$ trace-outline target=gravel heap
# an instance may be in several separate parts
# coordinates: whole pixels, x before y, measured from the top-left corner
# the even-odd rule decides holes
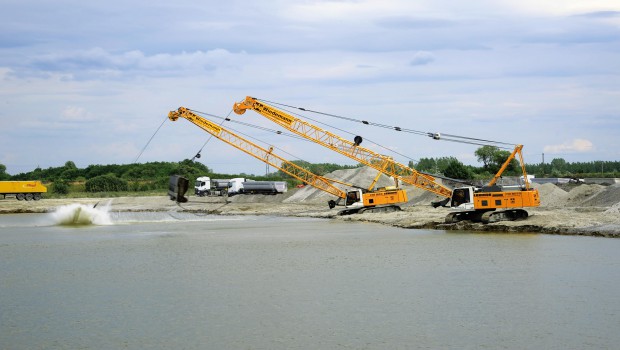
[[[578,208],[582,207],[603,208],[609,208],[620,203],[620,184],[606,186],[595,184],[582,184],[574,187],[567,191],[554,184],[548,183],[544,184],[533,184],[532,186],[538,189],[541,197],[541,208]],[[336,199],[333,195],[309,186],[299,189],[294,189],[282,197],[274,198],[273,200],[281,199],[283,203],[325,203],[331,199]],[[365,188],[371,184],[377,173],[374,169],[367,167],[353,169],[338,170],[324,176]],[[400,187],[407,191],[409,201],[406,205],[428,205],[443,198],[425,190],[401,182]],[[394,180],[382,174],[375,187],[394,186]],[[338,184],[333,184],[344,191],[349,187]],[[435,181],[441,183],[441,178]]]
[[[609,186],[604,186],[596,184],[584,184],[574,187],[570,191],[566,191],[553,184],[548,183],[543,185],[534,184],[534,187],[538,188],[541,199],[541,207],[560,208],[576,208],[580,207],[603,208],[611,207],[620,202],[620,185],[617,184]]]

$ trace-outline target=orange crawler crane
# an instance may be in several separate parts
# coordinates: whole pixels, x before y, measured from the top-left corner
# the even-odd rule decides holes
[[[180,107],[178,110],[169,112],[168,118],[174,122],[180,117],[184,118],[224,142],[272,166],[305,183],[338,197],[337,201],[332,200],[328,202],[330,209],[338,205],[341,199],[345,200],[345,209],[340,211],[338,215],[344,215],[367,212],[385,212],[402,210],[398,204],[407,202],[407,195],[405,190],[394,188],[382,188],[371,190],[381,174],[380,172],[372,183],[369,189],[353,188],[344,191],[333,185],[333,182],[351,186],[342,182],[316,175],[301,167],[279,156],[273,152],[273,147],[266,149],[199,115],[184,107]],[[176,189],[172,189],[170,195],[173,200],[178,197]],[[176,180],[171,182],[172,186],[176,186]]]
[[[445,219],[448,224],[464,220],[480,221],[486,223],[507,220],[513,220],[527,218],[528,214],[524,207],[535,207],[540,205],[540,199],[538,191],[530,187],[521,152],[522,145],[517,145],[512,153],[488,185],[483,187],[467,186],[456,188],[452,190],[435,181],[434,177],[397,162],[390,157],[379,154],[361,146],[362,138],[357,135],[352,142],[285,112],[255,98],[247,96],[243,101],[234,104],[233,110],[239,115],[244,114],[247,109],[252,110],[290,131],[334,151],[344,155],[396,179],[447,198],[433,205],[449,205],[454,211],[448,214]],[[519,191],[504,191],[495,183],[518,153],[524,179],[524,185]],[[428,134],[435,139],[441,139],[441,134]]]

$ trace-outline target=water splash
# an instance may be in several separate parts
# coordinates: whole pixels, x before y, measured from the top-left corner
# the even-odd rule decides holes
[[[57,208],[55,212],[51,213],[52,217],[56,225],[67,225],[71,226],[90,225],[112,225],[113,223],[109,213],[111,201],[109,201],[102,205],[98,203],[94,205],[77,204],[77,203],[62,206]]]

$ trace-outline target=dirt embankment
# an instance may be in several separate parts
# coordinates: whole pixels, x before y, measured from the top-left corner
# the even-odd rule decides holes
[[[190,196],[189,203],[177,204],[166,197],[124,197],[109,199],[44,199],[40,201],[19,201],[12,199],[0,200],[0,213],[41,212],[50,212],[60,206],[72,203],[78,203],[94,205],[110,203],[110,211],[189,211],[228,215],[267,215],[329,218],[348,221],[368,221],[405,228],[418,228],[471,231],[522,232],[613,237],[620,237],[620,185],[603,186],[599,185],[582,185],[576,186],[567,191],[553,184],[536,185],[541,195],[541,207],[527,209],[530,215],[526,220],[488,224],[474,223],[467,221],[454,224],[444,224],[444,218],[451,210],[447,208],[431,208],[430,203],[441,198],[429,192],[408,185],[402,186],[408,191],[409,201],[400,212],[386,213],[370,213],[341,216],[337,215],[338,209],[328,209],[327,202],[334,196],[308,186],[300,189],[291,189],[287,193],[278,195],[242,195],[231,197],[200,197]],[[376,173],[367,167],[359,169],[337,171],[327,176],[361,186],[366,186],[371,183]],[[378,181],[378,186],[387,186],[395,184],[385,176]]]

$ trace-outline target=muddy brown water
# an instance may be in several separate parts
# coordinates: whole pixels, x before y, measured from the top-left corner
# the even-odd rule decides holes
[[[172,212],[97,213],[97,224],[74,225],[51,214],[6,214],[0,216],[0,349],[48,349],[83,348],[106,349],[414,349],[418,348],[445,349],[463,348],[550,349],[616,348],[620,341],[617,327],[620,323],[620,241],[590,237],[452,232],[402,229],[376,224],[315,219],[260,216],[218,216]]]

